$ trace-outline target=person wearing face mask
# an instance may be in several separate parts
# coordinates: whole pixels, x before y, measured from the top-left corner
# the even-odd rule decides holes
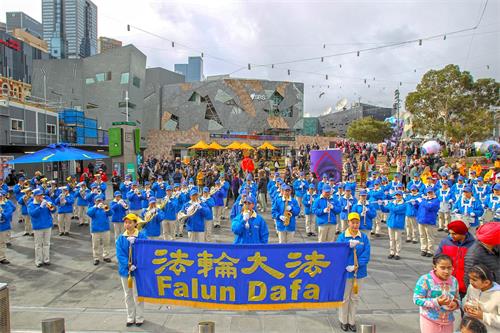
[[[251,194],[244,199],[244,207],[241,212],[232,221],[232,231],[235,235],[234,244],[268,244],[269,233],[267,225],[264,219],[254,210],[255,206],[255,199]]]

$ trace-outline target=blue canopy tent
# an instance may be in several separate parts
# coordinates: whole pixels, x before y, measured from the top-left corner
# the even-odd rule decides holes
[[[72,147],[67,144],[63,143],[56,144],[52,144],[43,149],[31,154],[26,155],[13,160],[8,161],[7,163],[12,164],[44,163],[45,162],[57,162],[75,160],[82,160],[101,159],[108,158],[108,156]]]
[[[55,144],[52,144],[34,153],[25,155],[16,159],[8,161],[7,163],[13,165],[21,164],[40,163],[45,166],[45,163],[57,162],[57,166],[55,170],[60,171],[62,170],[62,162],[67,161],[73,161],[88,160],[109,158],[108,156],[72,147],[65,143],[59,143]],[[58,172],[56,178],[60,181],[64,181],[63,172]]]

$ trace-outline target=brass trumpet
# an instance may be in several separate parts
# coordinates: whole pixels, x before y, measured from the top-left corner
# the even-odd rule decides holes
[[[105,212],[106,210],[106,212],[109,211],[110,208],[109,205],[105,204],[103,208]]]

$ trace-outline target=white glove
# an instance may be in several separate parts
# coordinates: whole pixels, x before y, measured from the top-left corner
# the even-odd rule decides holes
[[[285,217],[286,216],[282,215],[278,218],[282,221],[285,221]]]
[[[151,214],[155,214],[156,212],[156,208],[154,208],[150,210]]]
[[[346,266],[346,271],[351,272],[353,272],[355,268],[355,266],[353,265],[348,265],[350,266]]]
[[[361,243],[357,240],[351,239],[350,241],[349,239],[349,244],[350,248],[352,248],[357,247],[355,246]]]
[[[287,211],[291,211],[292,209],[291,205],[287,205],[286,209]]]
[[[104,208],[104,204],[103,203],[99,203],[97,207],[101,209]]]
[[[377,201],[378,205],[382,205],[383,203],[383,201],[381,200],[379,200]]]
[[[40,205],[43,209],[44,208],[47,206],[47,202],[44,198],[44,201],[43,199]]]
[[[250,217],[250,214],[248,212],[244,212],[246,213],[243,213],[243,219],[244,221],[248,221]]]
[[[248,230],[250,227],[248,220],[245,222],[245,228]]]
[[[128,240],[130,244],[134,244],[136,239],[136,237],[129,236],[131,237],[127,237],[127,241]]]
[[[329,213],[329,208],[327,207],[322,211],[325,213]]]
[[[136,270],[136,266],[135,265],[131,265],[129,269],[132,273],[134,271]]]
[[[475,217],[477,215],[473,212],[471,212],[470,215],[471,217]]]
[[[418,198],[417,200],[419,203],[422,202],[422,198]]]

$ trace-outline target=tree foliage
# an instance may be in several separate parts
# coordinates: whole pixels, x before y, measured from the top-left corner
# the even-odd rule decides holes
[[[347,130],[347,136],[352,139],[356,141],[364,142],[377,143],[381,142],[391,137],[393,131],[392,130],[390,123],[376,120],[371,117],[365,117],[352,122],[349,126]]]
[[[430,70],[422,78],[415,91],[408,94],[405,104],[406,110],[412,114],[412,128],[414,133],[422,135],[428,135],[435,138],[441,137],[446,141],[452,139],[470,141],[482,140],[490,136],[494,125],[494,114],[489,110],[490,106],[499,106],[499,92],[500,84],[493,79],[481,79],[474,81],[470,73],[466,71],[461,72],[458,66],[451,64],[440,70]]]

